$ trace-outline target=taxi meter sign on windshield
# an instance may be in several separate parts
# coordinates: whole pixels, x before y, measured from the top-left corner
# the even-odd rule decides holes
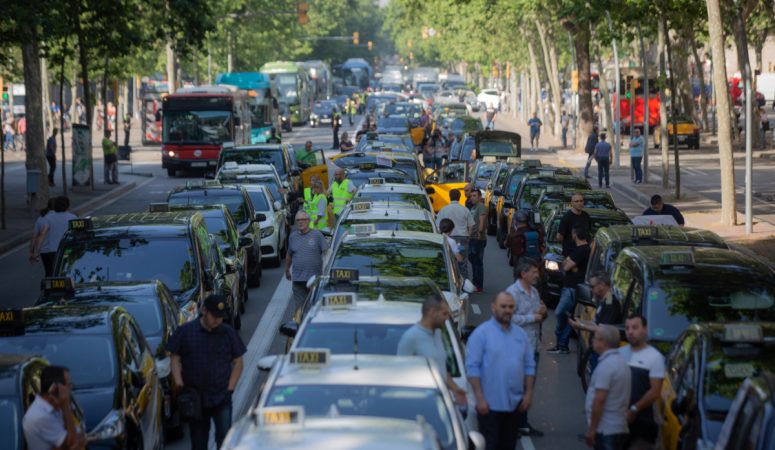
[[[345,309],[356,305],[356,293],[341,293],[336,293],[325,294],[323,297],[323,305],[328,308],[333,309]]]

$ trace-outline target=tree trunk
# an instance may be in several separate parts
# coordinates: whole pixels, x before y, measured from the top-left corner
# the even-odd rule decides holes
[[[70,87],[71,99],[70,110],[71,124],[78,123],[77,110],[75,100],[78,96],[77,87],[77,72],[74,68],[71,78]]]
[[[669,79],[671,92],[671,125],[674,137],[673,144],[674,157],[675,177],[674,181],[675,187],[675,198],[679,200],[681,195],[680,184],[680,165],[679,160],[677,120],[678,110],[676,101],[677,99],[677,88],[675,79],[677,70],[675,69],[674,60],[672,56],[672,47],[668,40],[667,52],[668,62],[670,69],[670,75]],[[663,18],[663,26],[666,30],[667,28],[664,17]]]
[[[25,108],[27,120],[26,145],[27,150],[26,159],[26,169],[36,169],[40,171],[37,196],[36,195],[37,204],[32,206],[37,209],[41,209],[46,206],[49,198],[48,181],[46,174],[47,164],[44,151],[45,147],[44,122],[42,91],[42,72],[41,68],[38,41],[33,30],[27,30],[27,35],[31,37],[26,44],[22,46],[23,68],[26,92],[25,99]]]
[[[176,68],[176,57],[175,52],[172,46],[172,42],[168,41],[166,45],[166,67],[169,93],[171,94],[175,92],[177,88],[177,81],[176,77],[177,73]]]
[[[667,115],[667,109],[665,105],[667,98],[664,82],[666,78],[666,63],[665,58],[666,36],[666,31],[663,23],[660,19],[658,26],[658,47],[659,77],[662,82],[660,85],[660,126],[659,130],[660,134],[661,159],[662,167],[662,188],[667,189],[669,185],[669,145]],[[671,103],[674,99],[671,96]]]
[[[611,138],[610,141],[613,142],[614,126],[612,114],[612,104],[607,76],[605,74],[601,53],[602,53],[598,42],[596,50],[597,56],[597,61],[599,68],[600,91],[603,93],[604,107],[602,112],[606,127],[606,131]]]
[[[90,131],[88,134],[88,148],[92,149],[92,134],[91,132],[93,124],[93,107],[90,82],[89,78],[88,51],[85,34],[83,33],[80,21],[80,12],[76,6],[76,11],[74,15],[74,26],[78,40],[79,54],[79,62],[81,70],[81,81],[83,89],[84,100],[84,104],[86,115],[86,121],[85,125],[89,127]],[[94,191],[94,177],[93,158],[90,157],[90,189]],[[76,2],[77,6],[80,3]]]
[[[547,30],[539,20],[535,20],[536,26],[538,30],[543,52],[547,78],[548,79],[552,97],[552,109],[554,117],[552,131],[552,135],[559,136],[561,132],[561,124],[559,119],[561,115],[562,94],[559,82],[559,75],[556,48],[554,44],[553,36],[548,36]]]
[[[677,96],[680,96],[682,108],[676,108],[675,111],[679,111],[684,113],[693,118],[695,117],[695,107],[689,67],[689,53],[688,44],[686,40],[677,30],[673,30],[672,37],[669,41],[670,45],[668,52],[674,52],[672,60],[670,73],[674,75],[675,87]]]
[[[106,54],[104,61],[102,79],[101,93],[103,109],[102,111],[103,119],[103,136],[106,137],[108,136],[109,124],[108,109],[107,86],[108,57]]]
[[[592,132],[594,125],[594,109],[592,100],[590,56],[590,48],[591,32],[588,26],[582,25],[571,31],[573,35],[573,45],[575,50],[578,75],[578,112],[579,110],[578,124],[579,132],[576,139],[577,147],[577,151],[584,151],[583,146],[586,142],[588,135]]]
[[[62,101],[64,92],[65,74],[65,67],[67,48],[67,41],[65,40],[64,42],[60,64],[59,83],[60,109],[62,112],[60,115],[60,128],[59,128],[61,147],[61,153],[60,168],[62,176],[62,183],[63,195],[67,196],[67,180],[65,166],[66,168],[65,142],[64,133],[64,102]]]
[[[643,137],[644,141],[643,164],[643,183],[648,183],[649,173],[649,160],[648,156],[649,152],[649,144],[650,112],[649,104],[650,100],[650,83],[648,65],[649,61],[645,49],[644,40],[640,24],[638,30],[640,58],[643,67],[644,81],[643,85],[644,93],[644,124]]]
[[[705,80],[704,65],[700,59],[694,32],[687,33],[688,39],[694,59],[701,88],[700,89],[700,96],[701,118],[704,131],[709,128],[708,123],[709,125],[707,106],[707,101],[705,89],[706,84]]]
[[[532,113],[542,113],[541,109],[540,80],[538,69],[537,60],[532,42],[528,39],[527,41],[530,64],[530,76],[533,95],[532,102],[530,105],[529,117],[532,117]]]
[[[735,185],[734,162],[732,144],[731,128],[730,105],[727,86],[725,48],[723,29],[719,0],[705,0],[708,12],[708,25],[713,63],[713,83],[717,108],[719,157],[721,181],[721,223],[730,226],[736,224],[736,208]]]

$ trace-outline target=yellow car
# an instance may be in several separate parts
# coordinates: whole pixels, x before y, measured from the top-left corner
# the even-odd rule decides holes
[[[678,145],[686,145],[690,148],[699,149],[700,143],[700,130],[691,117],[684,115],[676,116]],[[670,119],[667,126],[668,136],[668,141],[669,145],[673,145],[673,141],[674,129],[672,119]],[[658,149],[661,139],[660,127],[657,126],[654,131],[654,147]]]
[[[433,206],[434,212],[438,212],[445,206],[450,204],[449,192],[453,189],[459,189],[461,196],[460,203],[465,205],[466,197],[464,191],[465,186],[468,184],[467,179],[468,166],[466,162],[452,162],[439,169],[428,172],[425,178],[426,191],[431,199]]]
[[[315,149],[308,153],[305,149],[295,149],[295,153],[298,166],[302,169],[301,175],[303,188],[310,187],[312,176],[316,176],[324,183],[324,189],[328,189],[328,169],[325,155],[322,149]]]

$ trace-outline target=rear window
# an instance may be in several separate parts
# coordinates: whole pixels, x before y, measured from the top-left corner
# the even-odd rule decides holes
[[[248,190],[248,196],[250,197],[253,207],[255,211],[272,211],[268,203],[266,198],[266,194],[262,191],[252,190]]]
[[[246,164],[270,164],[274,165],[280,175],[286,174],[287,170],[281,149],[243,149],[235,151],[223,151],[221,166],[227,162],[232,161],[236,162],[241,165]]]
[[[169,205],[214,205],[221,204],[227,207],[231,214],[237,224],[245,224],[250,221],[248,207],[241,191],[237,190],[213,190],[203,191],[187,191],[171,194],[168,199]]]

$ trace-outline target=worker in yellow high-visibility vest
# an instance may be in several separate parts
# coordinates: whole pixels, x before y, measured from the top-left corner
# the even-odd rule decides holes
[[[333,213],[337,219],[343,210],[352,199],[356,190],[356,186],[350,180],[345,178],[345,170],[342,168],[337,168],[334,173],[334,180],[330,188],[330,193],[333,200]]]
[[[328,214],[328,201],[324,189],[322,181],[319,179],[313,179],[311,185],[313,197],[312,198],[313,214],[310,215],[311,223],[311,227],[320,230],[329,227]]]

